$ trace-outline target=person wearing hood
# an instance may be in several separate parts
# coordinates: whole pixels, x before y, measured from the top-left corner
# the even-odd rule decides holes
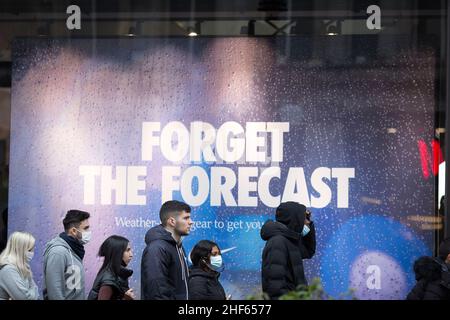
[[[414,262],[414,270],[417,283],[408,294],[406,300],[450,300],[450,238],[446,238],[439,246],[439,255],[437,258],[426,256],[421,257]]]
[[[127,267],[133,256],[132,250],[128,239],[118,235],[114,235],[107,238],[100,247],[98,256],[104,257],[103,263],[94,281],[93,287],[88,296],[88,300],[134,300],[135,296],[133,290],[129,288],[128,278],[133,274],[133,270],[127,269]]]
[[[307,281],[304,273],[303,260],[312,258],[315,253],[316,246],[315,229],[310,212],[306,210],[305,206],[296,202],[285,202],[280,204],[276,210],[275,221],[271,220],[266,221],[261,230],[261,237],[266,243],[262,255],[262,291],[272,299],[277,299],[282,295],[290,291],[294,290],[300,285],[307,285]]]
[[[84,245],[90,241],[91,235],[89,220],[90,213],[78,210],[69,210],[66,215],[63,221],[64,231],[46,244],[44,255],[44,264],[43,268],[44,280],[44,299],[53,300],[85,300],[85,274],[83,264],[83,260],[85,253]]]
[[[160,218],[161,224],[150,229],[145,236],[146,247],[143,252],[141,263],[141,299],[146,300],[189,300],[188,287],[188,277],[189,275],[185,252],[182,243],[182,237],[189,235],[191,227],[193,223],[191,219],[191,208],[186,204],[182,202],[172,200],[164,203],[160,210]]]
[[[191,252],[190,257],[193,265],[190,271],[188,284],[189,290],[189,300],[226,300],[225,292],[219,280],[220,273],[223,269],[223,265],[221,252],[217,244],[208,240],[200,240],[194,247]]]

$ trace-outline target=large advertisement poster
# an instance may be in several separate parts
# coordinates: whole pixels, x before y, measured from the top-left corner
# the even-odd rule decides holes
[[[317,232],[317,254],[305,263],[307,278],[320,277],[326,292],[336,297],[352,288],[359,299],[403,299],[414,283],[413,262],[418,256],[431,254],[433,239],[431,232],[420,228],[418,217],[434,216],[434,179],[424,177],[418,144],[421,140],[426,151],[433,136],[435,93],[435,51],[429,46],[413,49],[400,38],[385,39],[383,46],[390,54],[379,55],[366,37],[354,37],[352,45],[358,48],[357,56],[343,57],[339,52],[343,39],[329,37],[276,39],[241,38],[57,39],[20,39],[15,42],[13,59],[9,231],[22,230],[31,232],[37,238],[36,253],[32,266],[38,285],[42,288],[42,262],[45,243],[62,231],[62,219],[69,208],[90,211],[93,240],[85,247],[86,289],[90,289],[102,261],[96,256],[100,245],[109,235],[118,234],[130,239],[134,254],[131,286],[140,293],[140,264],[146,230],[159,223],[159,208],[166,199],[183,200],[192,207],[193,228],[183,243],[188,253],[198,240],[209,239],[219,243],[226,267],[220,279],[226,291],[238,299],[261,290],[261,255],[264,244],[259,230],[266,219],[274,219],[275,209],[281,201],[298,201],[311,209]],[[349,58],[337,66],[334,61]]]

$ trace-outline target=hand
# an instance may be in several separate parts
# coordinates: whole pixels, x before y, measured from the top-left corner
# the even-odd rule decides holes
[[[129,289],[129,290],[125,292],[124,296],[124,300],[133,300],[135,299],[135,295],[133,291],[133,289]]]
[[[311,211],[307,210],[306,209],[305,216],[305,224],[309,225],[311,222]]]

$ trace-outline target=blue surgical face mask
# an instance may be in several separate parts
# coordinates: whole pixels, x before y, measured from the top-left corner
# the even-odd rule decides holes
[[[211,266],[212,266],[217,270],[221,268],[223,263],[221,255],[217,255],[215,256],[211,256],[210,258],[210,262]]]
[[[212,270],[220,273],[223,272],[224,268],[225,268],[222,260],[222,256],[220,255],[216,255],[218,256],[211,256],[209,260],[211,261],[209,263],[205,261],[206,265]]]
[[[303,228],[302,233],[301,233],[303,237],[307,235],[310,231],[310,228],[305,224]]]

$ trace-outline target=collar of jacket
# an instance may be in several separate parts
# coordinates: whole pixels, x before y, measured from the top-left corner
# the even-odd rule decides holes
[[[61,238],[65,241],[67,242],[67,243],[70,247],[81,260],[83,260],[85,254],[85,250],[83,245],[76,239],[68,235],[64,232],[63,232],[58,236]]]
[[[202,276],[213,279],[217,279],[220,275],[221,274],[217,272],[212,270],[210,271],[206,271],[201,268],[202,267],[197,266],[193,266],[190,270],[189,273],[189,277],[196,276]]]
[[[292,240],[297,241],[300,239],[300,233],[294,231],[290,229],[285,225],[284,224],[277,221],[269,220],[263,225],[263,226],[260,233],[263,240],[267,241],[270,238],[277,235],[281,235],[287,238]]]

